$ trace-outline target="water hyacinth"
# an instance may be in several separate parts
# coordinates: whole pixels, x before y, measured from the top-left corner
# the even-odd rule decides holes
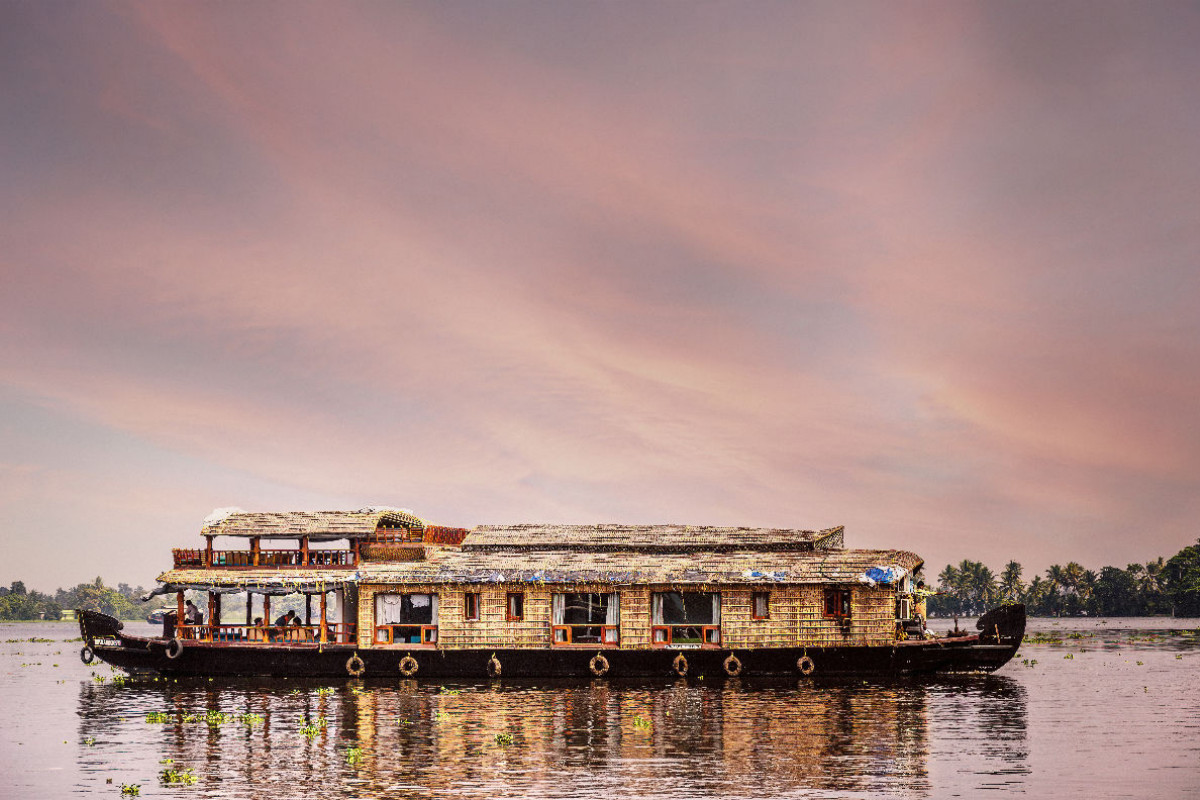
[[[159,773],[160,782],[166,785],[189,785],[197,783],[199,779],[192,768],[176,769],[168,766]]]

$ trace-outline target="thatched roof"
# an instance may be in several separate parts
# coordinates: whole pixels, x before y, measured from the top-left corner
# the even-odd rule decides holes
[[[545,583],[550,584],[607,583],[619,585],[635,584],[786,584],[855,583],[869,567],[898,565],[912,572],[923,562],[915,553],[896,550],[820,550],[812,552],[789,551],[769,553],[751,551],[678,553],[594,552],[558,550],[492,552],[441,548],[430,551],[425,562],[364,562],[355,570],[306,570],[301,573],[270,568],[231,570],[175,569],[159,575],[159,581],[169,584],[266,587],[285,584],[310,586],[323,581],[330,586],[356,581],[403,584]]]
[[[559,550],[579,552],[606,552],[673,553],[755,551],[812,551],[818,549],[841,549],[844,529],[840,526],[819,531],[767,528],[723,527],[672,525],[622,525],[616,524],[568,525],[520,524],[516,525],[486,525],[473,528],[461,545],[465,551],[513,552],[539,550]]]
[[[201,535],[276,538],[299,538],[307,535],[312,541],[344,539],[359,539],[371,536],[380,527],[425,528],[425,522],[410,511],[390,508],[367,508],[356,511],[305,511],[256,513],[233,510],[212,515],[202,527]]]

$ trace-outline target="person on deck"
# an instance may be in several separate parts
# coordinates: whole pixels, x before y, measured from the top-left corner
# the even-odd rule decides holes
[[[188,600],[185,605],[184,620],[185,624],[190,625],[203,625],[203,615],[191,600]]]

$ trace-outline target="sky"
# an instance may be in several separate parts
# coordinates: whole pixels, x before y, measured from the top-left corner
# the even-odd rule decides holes
[[[848,546],[913,549],[935,570],[962,559],[1024,563],[1027,575],[1073,559],[1092,569],[1171,555],[1200,537],[1200,6],[1166,2],[825,3],[385,2],[127,3],[0,1],[0,585],[19,579],[44,592],[96,577],[150,586],[177,546],[200,546],[200,521],[217,506],[258,511],[403,506],[441,525],[530,522],[672,523],[845,529]]]

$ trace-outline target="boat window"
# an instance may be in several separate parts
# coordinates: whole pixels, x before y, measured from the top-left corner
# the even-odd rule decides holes
[[[430,644],[437,641],[438,607],[438,598],[436,594],[420,593],[403,594],[397,593],[384,593],[375,595],[375,609],[376,643]]]
[[[721,599],[719,593],[657,592],[652,594],[652,642],[660,645],[687,646],[720,645]]]
[[[617,644],[618,638],[619,614],[619,595],[615,593],[557,593],[552,595],[551,602],[553,640],[556,644],[587,643]]]
[[[437,596],[432,594],[388,594],[376,594],[376,624],[436,625],[437,607]]]
[[[752,598],[752,617],[755,619],[768,619],[770,615],[770,609],[769,602],[770,592],[754,592]]]
[[[508,621],[521,621],[524,617],[524,593],[508,593],[506,607]]]
[[[851,617],[851,593],[849,589],[831,588],[826,588],[824,595],[824,612],[827,617]]]
[[[464,619],[468,621],[478,621],[480,618],[480,593],[469,592],[464,594]]]

